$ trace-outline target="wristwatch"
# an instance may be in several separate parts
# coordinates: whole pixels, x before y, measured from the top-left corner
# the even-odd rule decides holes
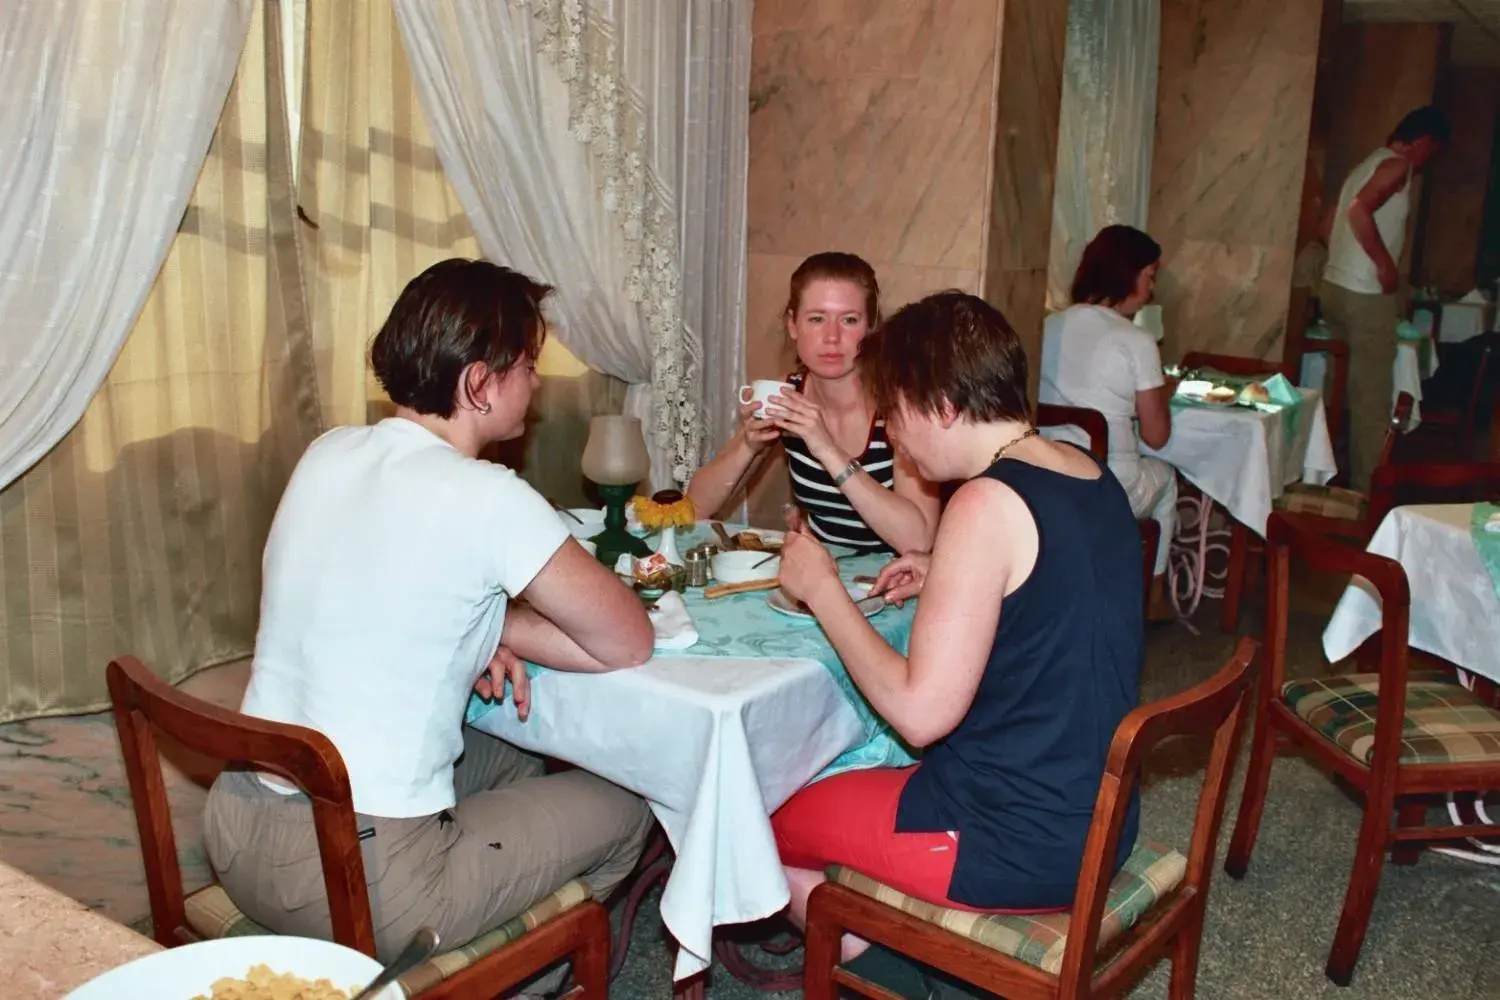
[[[840,487],[857,472],[862,471],[862,467],[857,459],[851,459],[847,465],[834,476],[832,481],[835,486]]]

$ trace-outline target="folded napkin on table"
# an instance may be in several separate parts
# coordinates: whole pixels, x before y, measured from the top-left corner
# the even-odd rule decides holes
[[[1414,323],[1409,320],[1402,320],[1397,323],[1396,330],[1398,339],[1415,341],[1425,339],[1428,335]]]
[[[1292,405],[1301,402],[1301,396],[1298,391],[1284,375],[1277,373],[1266,379],[1261,383],[1266,390],[1271,402],[1282,405]]]
[[[667,591],[649,612],[655,633],[655,649],[660,650],[680,650],[689,648],[699,641],[700,636],[680,594],[674,591]]]

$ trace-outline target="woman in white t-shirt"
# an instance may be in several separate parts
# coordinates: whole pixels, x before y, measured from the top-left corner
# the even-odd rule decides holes
[[[1141,442],[1157,450],[1166,444],[1171,432],[1170,399],[1172,390],[1164,376],[1159,351],[1153,336],[1130,321],[1152,298],[1162,248],[1145,233],[1128,226],[1114,225],[1102,229],[1083,251],[1071,291],[1073,306],[1048,316],[1044,325],[1039,402],[1089,408],[1102,413],[1109,426],[1108,465],[1125,488],[1137,517],[1154,517],[1161,527],[1152,592],[1153,618],[1166,616],[1164,577],[1169,543],[1175,529],[1176,482],[1173,468],[1159,459],[1140,454]],[[1088,447],[1087,437],[1073,428],[1048,429],[1047,435]]]
[[[572,539],[546,501],[509,469],[477,458],[482,447],[522,434],[545,330],[540,304],[551,289],[518,273],[484,261],[448,260],[410,281],[371,346],[372,367],[396,407],[396,415],[372,426],[336,427],[311,444],[287,484],[265,547],[260,624],[242,713],[319,730],[336,745],[349,775],[380,959],[390,961],[417,927],[430,926],[455,947],[501,925],[573,878],[583,878],[600,900],[633,869],[651,828],[651,814],[641,799],[581,769],[546,775],[541,761],[462,724],[470,695],[510,696],[523,720],[531,701],[523,658],[561,670],[601,671],[640,664],[652,652],[653,630],[638,598]],[[229,896],[251,919],[279,933],[326,938],[332,928],[308,798],[280,779],[231,770],[210,791],[205,820],[208,857]]]

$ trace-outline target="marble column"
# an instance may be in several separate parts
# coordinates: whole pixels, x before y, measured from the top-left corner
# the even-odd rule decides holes
[[[1194,348],[1258,357],[1279,357],[1287,313],[1320,34],[1321,4],[1312,2],[1244,3],[1239,0],[1162,0],[1157,130],[1148,228],[1165,249],[1158,289],[1166,332],[1164,353],[1169,359]]]
[[[756,0],[752,62],[748,212],[747,371],[750,378],[782,377],[794,358],[783,326],[789,276],[805,256],[828,249],[858,253],[876,267],[885,313],[933,291],[952,287],[982,294],[1015,313],[1018,328],[1039,325],[1050,232],[1051,180],[1066,4],[1058,0],[847,0]],[[778,526],[788,484],[783,464],[767,467],[751,492],[751,516],[758,523]],[[1048,51],[1029,53],[1040,37]]]

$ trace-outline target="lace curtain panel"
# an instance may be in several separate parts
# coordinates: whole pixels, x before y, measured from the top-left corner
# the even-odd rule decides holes
[[[1146,229],[1154,135],[1160,30],[1160,0],[1070,0],[1060,115],[1048,288],[1049,307],[1060,308],[1070,304],[1069,291],[1079,258],[1088,241],[1104,226],[1119,223]]]
[[[532,273],[558,287],[553,305],[556,334],[582,362],[629,384],[624,410],[643,419],[655,487],[685,482],[724,426],[723,386],[737,382],[743,339],[745,145],[722,137],[747,131],[749,4],[719,0],[445,0],[433,3],[395,0],[398,21],[442,162],[487,255]],[[718,323],[714,373],[704,379],[706,323]],[[718,123],[692,117],[725,111]]]
[[[65,4],[50,0],[9,0],[0,9],[0,82],[7,97],[0,104],[0,191],[0,314],[7,318],[0,330],[0,489],[9,484],[57,444],[76,423],[110,369],[161,267],[210,142],[246,37],[252,0],[108,0]]]
[[[225,77],[228,97],[213,106],[207,156],[183,164],[190,194],[164,224],[170,250],[141,293],[145,299],[117,357],[74,428],[0,495],[0,720],[98,710],[108,705],[103,667],[115,655],[134,653],[170,681],[249,655],[256,631],[262,546],[287,477],[319,424],[310,349],[298,278],[290,167],[276,60],[276,3],[244,4],[249,31],[236,42]],[[156,99],[202,94],[205,78],[180,79],[170,64],[149,70]],[[206,43],[197,31],[173,42],[145,35],[131,43],[186,51]],[[107,89],[81,99],[101,116],[112,106]],[[122,48],[101,54],[107,66],[132,61],[138,49]],[[141,223],[156,207],[122,203]],[[170,123],[149,134],[174,149]],[[179,6],[221,11],[229,5],[194,2]],[[155,0],[130,6],[168,8]]]

